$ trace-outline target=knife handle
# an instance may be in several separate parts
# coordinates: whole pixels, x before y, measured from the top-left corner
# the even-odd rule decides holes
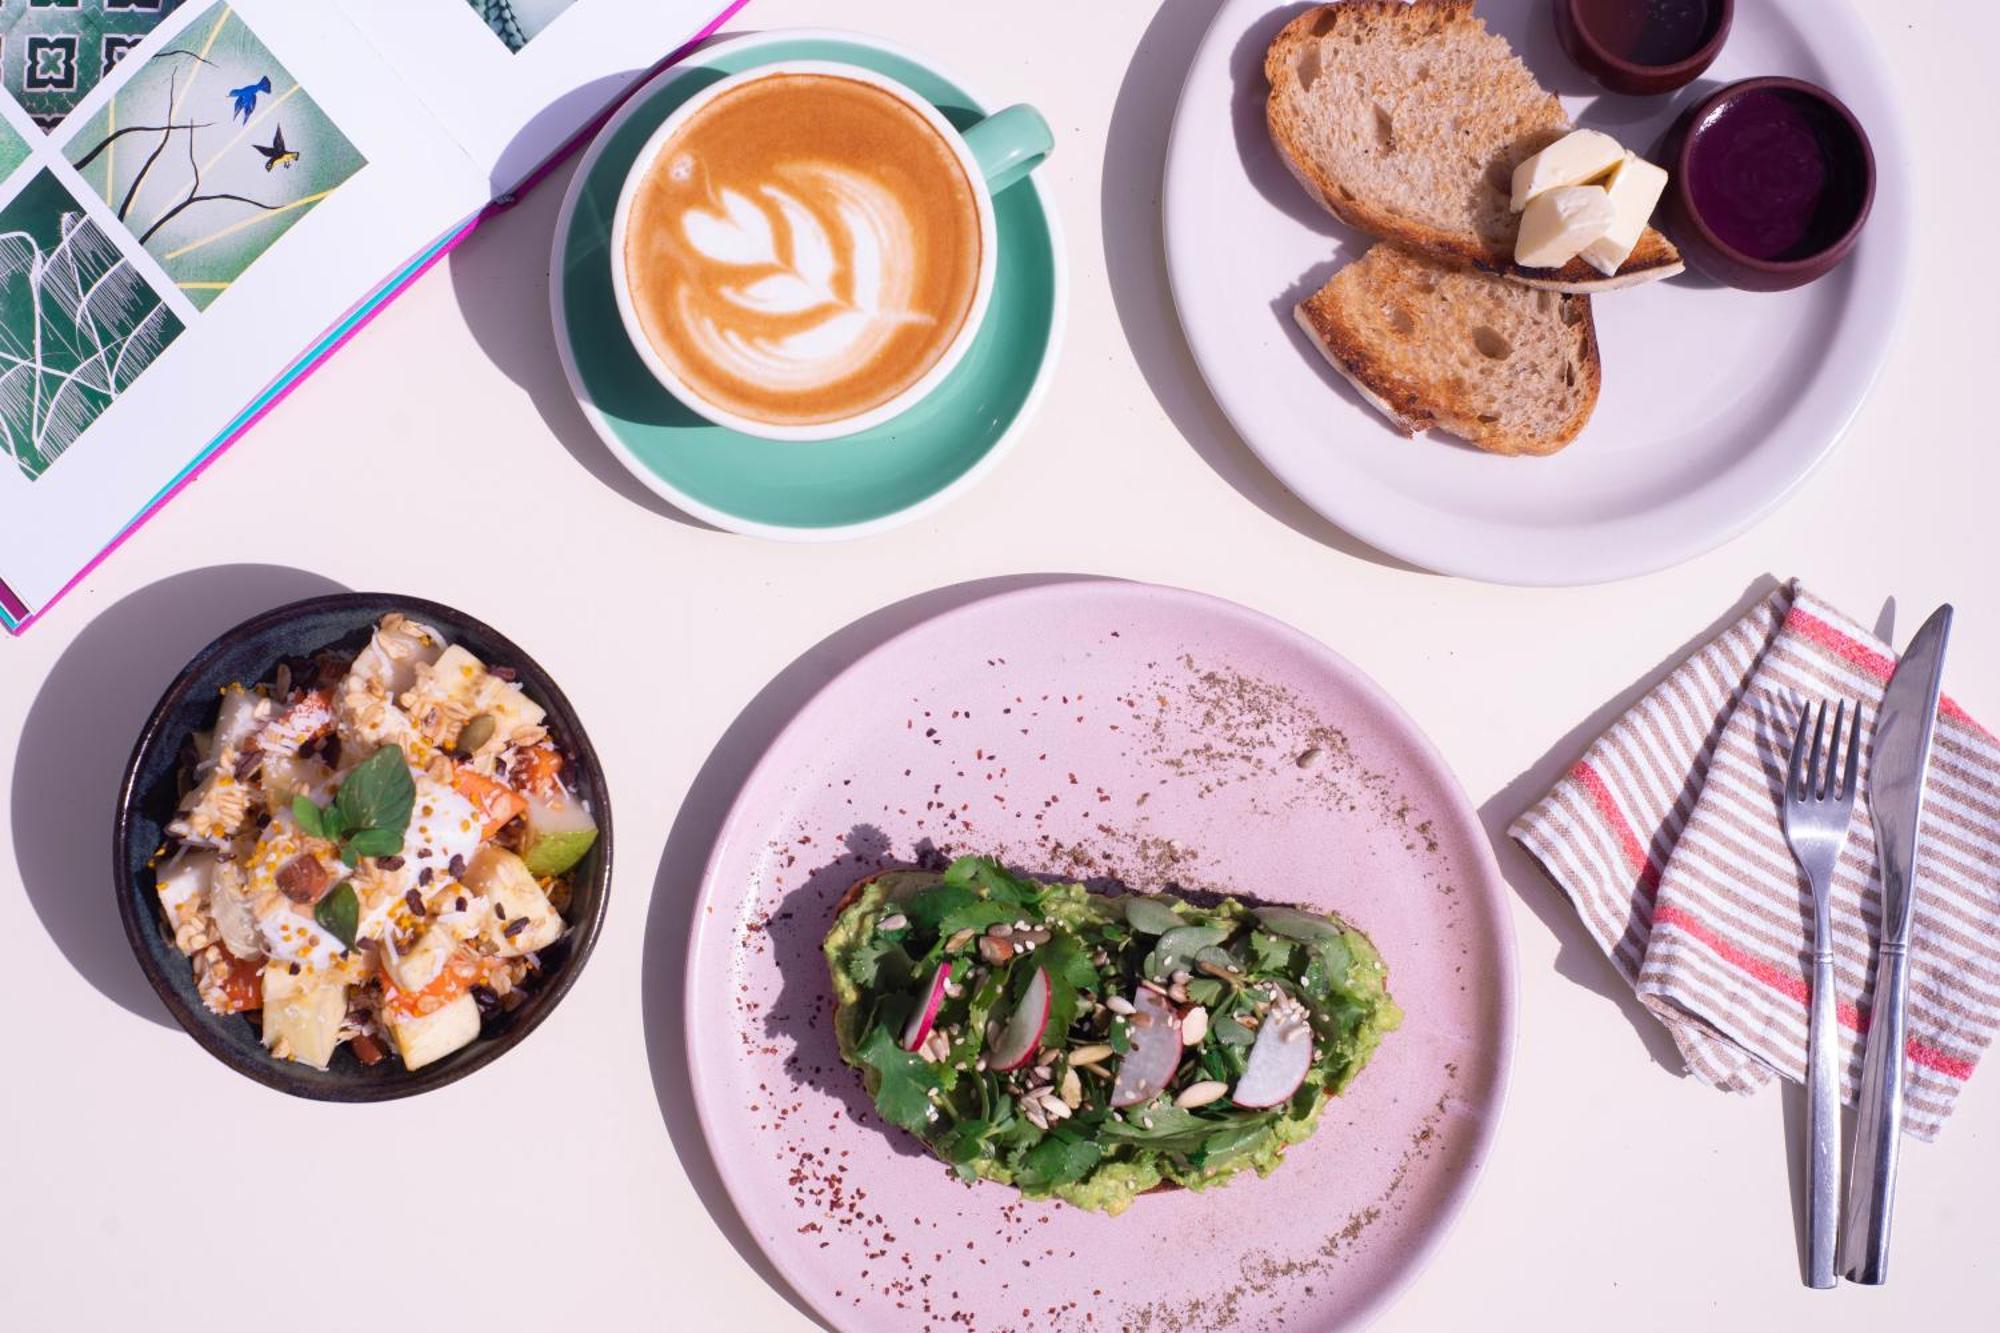
[[[1885,1283],[1904,1104],[1905,1053],[1907,1041],[1908,946],[1883,945],[1877,955],[1873,1007],[1865,1051],[1852,1170],[1847,1199],[1842,1250],[1843,1270],[1850,1281],[1871,1285]]]

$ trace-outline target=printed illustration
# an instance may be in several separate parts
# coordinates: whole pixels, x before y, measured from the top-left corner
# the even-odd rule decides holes
[[[7,177],[28,158],[32,150],[29,144],[9,122],[0,119],[0,179]]]
[[[179,8],[184,0],[0,0],[0,83],[45,131],[54,129],[90,90],[168,14]]]
[[[0,211],[0,435],[16,465],[31,481],[39,478],[182,331],[184,327],[107,235],[88,219],[79,203],[55,177],[44,170]]]
[[[474,10],[510,50],[518,52],[576,0],[466,0]]]
[[[64,152],[82,176],[198,308],[206,308],[287,230],[363,165],[365,158],[235,13],[225,5],[188,28],[173,46],[155,53],[70,141]]]

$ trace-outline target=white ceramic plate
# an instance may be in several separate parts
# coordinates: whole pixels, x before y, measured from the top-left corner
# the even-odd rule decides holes
[[[1446,573],[1514,584],[1578,584],[1622,578],[1676,564],[1744,531],[1773,509],[1830,450],[1858,410],[1888,351],[1905,284],[1912,232],[1908,146],[1887,72],[1847,0],[1742,0],[1725,50],[1704,78],[1672,95],[1640,99],[1601,94],[1557,47],[1548,0],[1481,0],[1477,12],[1508,41],[1578,120],[1646,153],[1688,101],[1725,82],[1760,74],[1792,74],[1826,86],[1847,103],[1869,132],[1880,172],[1873,215],[1851,259],[1827,278],[1786,294],[1751,294],[1709,285],[1692,274],[1599,298],[1593,303],[1606,370],[1596,415],[1578,441],[1551,459],[1509,459],[1484,454],[1437,433],[1404,441],[1335,374],[1292,322],[1291,308],[1369,244],[1310,200],[1287,173],[1265,133],[1263,55],[1272,35],[1306,6],[1226,0],[1198,51],[1184,87],[1168,152],[1164,197],[1165,245],[1173,293],[1194,355],[1220,405],[1251,448],[1295,493],[1332,521],[1389,554]]]

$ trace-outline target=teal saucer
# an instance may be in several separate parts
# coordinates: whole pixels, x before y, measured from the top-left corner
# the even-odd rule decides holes
[[[992,301],[980,332],[956,370],[920,404],[886,424],[856,435],[814,443],[771,442],[709,423],[675,399],[653,378],[626,338],[612,289],[609,239],[614,208],[629,168],[654,130],[688,96],[722,77],[768,63],[800,59],[844,61],[883,73],[930,99],[956,127],[975,123],[992,109],[913,56],[851,34],[792,29],[719,42],[659,75],[628,102],[590,145],[572,181],[558,222],[551,268],[551,296],[558,343],[569,380],[589,420],[612,452],[648,487],[691,515],[732,531],[791,540],[834,540],[874,532],[920,516],[968,488],[997,463],[1041,398],[1057,355],[1065,298],[1065,276],[1054,210],[1034,175],[1001,191],[993,199],[1000,246]]]

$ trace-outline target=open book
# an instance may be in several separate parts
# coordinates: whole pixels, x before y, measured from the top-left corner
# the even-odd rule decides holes
[[[0,621],[17,632],[502,199],[522,187],[677,48],[710,32],[745,0],[0,0]]]

